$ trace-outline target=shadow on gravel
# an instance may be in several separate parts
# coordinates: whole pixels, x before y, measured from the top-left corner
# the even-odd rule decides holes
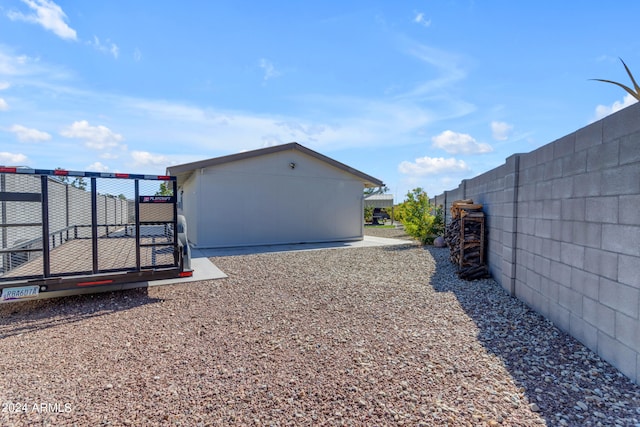
[[[387,252],[394,252],[410,250],[415,250],[416,246],[418,246],[418,243],[416,243],[408,241],[406,244],[402,244],[390,246],[384,246],[380,247],[380,250]]]
[[[161,302],[163,300],[149,297],[147,287],[135,289],[104,293],[70,296],[48,299],[0,304],[0,339],[41,330],[65,324],[80,322],[86,319],[103,316],[145,305]]]
[[[500,358],[516,384],[524,389],[527,401],[519,404],[526,404],[544,418],[548,425],[611,425],[638,426],[640,422],[640,386],[634,384],[617,370],[575,339],[560,330],[550,322],[517,299],[511,297],[495,280],[487,279],[467,282],[457,278],[455,266],[449,261],[449,248],[426,247],[436,261],[436,270],[432,277],[431,284],[436,291],[453,293],[466,314],[474,321],[479,330],[477,338],[486,350]]]

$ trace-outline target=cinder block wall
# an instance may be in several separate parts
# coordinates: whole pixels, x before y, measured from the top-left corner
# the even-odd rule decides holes
[[[472,179],[463,181],[458,188],[438,196],[431,201],[439,203],[446,198],[447,209],[454,200],[468,198],[482,204],[487,215],[488,263],[493,277],[509,292],[596,352],[637,383],[640,383],[640,102],[529,153],[513,155],[501,166]]]

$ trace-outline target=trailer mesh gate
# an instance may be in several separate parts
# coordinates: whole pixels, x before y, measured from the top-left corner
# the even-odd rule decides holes
[[[121,282],[183,276],[182,246],[177,236],[176,177],[51,170],[0,167],[0,228],[1,238],[0,261],[0,289],[24,285],[42,292]]]

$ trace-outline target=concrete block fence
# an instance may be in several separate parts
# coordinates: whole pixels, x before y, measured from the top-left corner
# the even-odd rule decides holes
[[[483,204],[487,223],[487,261],[493,277],[502,287],[604,358],[635,382],[640,384],[640,102],[526,154],[515,154],[506,159],[504,164],[475,178],[462,181],[458,187],[431,199],[432,203],[444,205],[447,212],[453,201],[468,198]]]

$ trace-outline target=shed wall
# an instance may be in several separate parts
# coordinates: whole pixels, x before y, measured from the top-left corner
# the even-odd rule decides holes
[[[201,214],[201,196],[199,193],[199,176],[200,172],[197,171],[187,179],[178,190],[178,200],[179,214],[184,215],[187,225],[187,236],[190,242],[195,246],[199,246],[199,234],[200,226],[199,222],[202,217],[205,222],[208,213]]]
[[[188,214],[190,241],[199,247],[224,247],[363,239],[362,215],[363,183],[351,175],[311,157],[293,150],[215,166],[198,171],[192,175],[198,183],[197,187],[189,183],[184,186],[186,195],[188,187],[190,197],[197,197],[197,229],[191,227],[192,221]],[[185,196],[185,213],[194,207],[194,202]],[[290,163],[296,164],[292,169]]]

